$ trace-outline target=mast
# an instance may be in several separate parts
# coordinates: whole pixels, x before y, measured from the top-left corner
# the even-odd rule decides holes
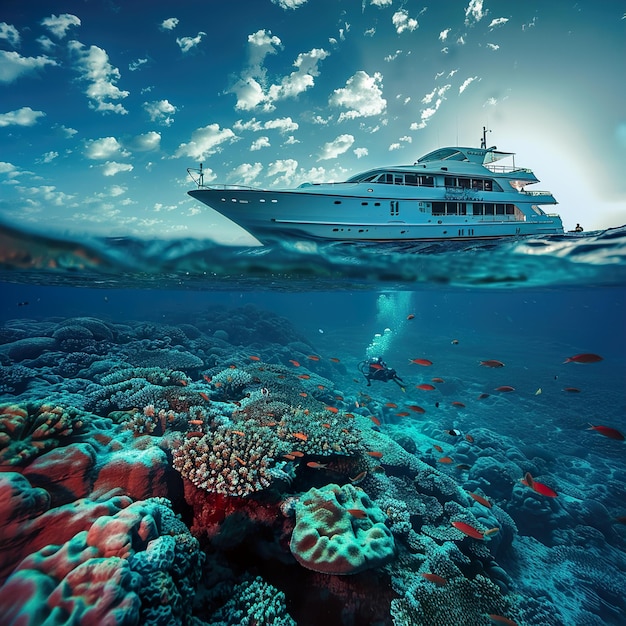
[[[487,132],[491,132],[491,130],[489,130],[484,126],[483,125],[482,132],[481,144],[480,147],[485,150],[487,146],[486,137]]]

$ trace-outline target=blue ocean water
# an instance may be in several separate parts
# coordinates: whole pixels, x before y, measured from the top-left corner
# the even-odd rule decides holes
[[[386,246],[279,242],[264,248],[229,248],[195,240],[61,239],[3,228],[0,264],[0,403],[27,406],[28,422],[41,404],[75,408],[96,426],[53,437],[50,446],[39,443],[34,430],[16,429],[14,411],[0,421],[0,471],[25,475],[33,488],[49,489],[48,512],[20,512],[22,523],[3,513],[2,542],[7,555],[0,590],[0,606],[31,575],[31,600],[6,623],[40,624],[54,609],[34,592],[39,582],[49,591],[66,581],[40,553],[78,542],[79,533],[42,545],[28,530],[41,515],[102,497],[97,478],[79,491],[56,463],[58,482],[46,483],[32,467],[66,446],[91,445],[99,468],[122,449],[158,448],[162,454],[161,483],[143,488],[101,482],[136,501],[154,496],[167,498],[198,544],[197,572],[184,578],[161,564],[159,572],[172,590],[157,600],[128,584],[127,596],[140,598],[124,615],[125,623],[308,624],[621,624],[626,623],[626,443],[618,435],[626,430],[626,228],[581,235],[499,242]],[[289,541],[307,494],[331,484],[361,489],[395,543],[394,552],[370,567],[338,572],[305,559]],[[219,434],[248,431],[241,413],[271,400],[300,421],[292,446],[304,454],[284,460],[280,433],[271,470],[290,476],[244,497],[206,482],[174,460]],[[360,443],[314,447],[323,430],[318,412],[340,422]],[[369,358],[380,357],[400,380],[366,380]],[[149,549],[133,539],[128,562],[136,577],[146,572],[134,564]],[[229,468],[243,481],[254,461],[237,453]],[[456,519],[479,531],[478,540],[450,525]],[[158,410],[169,411],[166,419],[145,425]],[[192,425],[194,405],[202,405],[200,423]],[[263,413],[265,420],[277,421],[276,407]],[[168,383],[155,382],[156,371],[171,376]],[[487,498],[489,507],[467,496],[468,492]],[[422,574],[441,576],[436,584]],[[385,448],[382,458],[367,455]]]

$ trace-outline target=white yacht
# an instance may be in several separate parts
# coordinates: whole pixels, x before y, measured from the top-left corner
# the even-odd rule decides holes
[[[562,220],[558,215],[545,212],[543,206],[557,204],[551,192],[526,190],[538,180],[530,169],[514,166],[514,153],[498,151],[496,147],[486,147],[484,140],[481,148],[461,147],[446,147],[435,150],[418,159],[414,164],[376,168],[354,176],[344,182],[304,184],[292,189],[267,189],[236,185],[204,185],[202,168],[187,170],[198,187],[187,193],[247,230],[261,242],[283,238],[386,242],[490,239],[517,236],[563,234]],[[505,157],[513,160],[511,165],[498,164]]]

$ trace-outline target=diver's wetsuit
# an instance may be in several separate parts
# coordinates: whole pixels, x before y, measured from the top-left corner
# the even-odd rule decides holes
[[[367,381],[367,386],[371,386],[371,381],[376,380],[384,382],[392,381],[394,382],[404,389],[404,381],[399,377],[394,369],[388,367],[381,357],[375,357],[361,364],[360,369]]]

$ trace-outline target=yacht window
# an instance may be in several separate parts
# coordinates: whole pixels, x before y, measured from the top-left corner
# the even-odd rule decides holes
[[[509,215],[514,215],[515,213],[515,205],[513,204],[507,204],[506,207],[506,214]]]
[[[493,203],[485,203],[485,210],[484,214],[487,215],[494,215],[495,208]]]
[[[490,180],[484,180],[484,190],[487,191],[492,191],[493,189],[492,181]]]
[[[433,187],[434,187],[434,177],[432,176],[421,176],[420,178],[421,184],[422,186]]]
[[[505,204],[503,204],[499,203],[495,205],[496,207],[496,214],[499,215],[504,215],[505,211]]]
[[[483,180],[481,179],[472,179],[472,189],[476,191],[481,190],[482,192],[483,188]]]
[[[458,178],[458,186],[462,188],[470,188],[470,179],[464,178]]]
[[[433,202],[432,205],[432,214],[435,215],[444,215],[445,213],[445,203],[443,202]]]
[[[473,215],[483,215],[484,211],[484,203],[473,203],[473,210],[472,208]]]
[[[455,187],[456,185],[456,178],[454,177],[446,176],[444,179],[444,185],[447,187]]]
[[[409,173],[405,174],[405,184],[408,185],[418,185],[418,178],[417,174],[412,174]]]
[[[404,183],[404,175],[402,174],[394,174],[394,184],[399,185],[403,185]]]

